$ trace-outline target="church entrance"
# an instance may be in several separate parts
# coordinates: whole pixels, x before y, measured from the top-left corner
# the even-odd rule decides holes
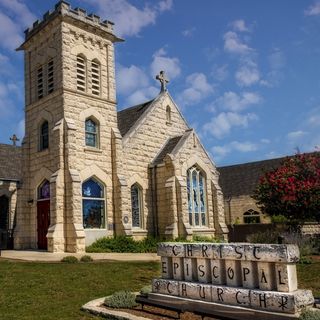
[[[38,190],[37,214],[37,223],[38,249],[45,250],[47,250],[47,234],[50,223],[50,186],[49,181],[45,180],[40,186]]]
[[[0,249],[7,249],[8,245],[8,227],[9,207],[9,198],[5,196],[1,196],[0,199]]]

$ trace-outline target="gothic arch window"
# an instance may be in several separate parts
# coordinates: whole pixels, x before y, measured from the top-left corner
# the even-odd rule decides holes
[[[49,145],[49,128],[48,121],[44,121],[40,127],[40,133],[39,131],[40,137],[40,146],[39,144],[40,151],[47,149],[48,149]]]
[[[86,66],[86,58],[81,54],[77,56],[77,65],[76,72],[77,86],[77,90],[79,91],[86,92],[86,77],[87,79],[86,71],[87,67]]]
[[[137,228],[142,228],[142,188],[136,183],[131,186],[131,199],[132,219],[132,227]]]
[[[259,212],[256,211],[252,209],[248,209],[243,215],[243,219],[245,224],[260,223],[260,216]]]
[[[92,88],[92,94],[99,96],[100,94],[100,77],[101,69],[100,64],[96,59],[91,62],[91,66]]]
[[[98,148],[99,144],[99,123],[91,118],[87,118],[85,122],[85,145],[91,147]]]
[[[83,224],[84,228],[89,229],[93,229],[105,228],[105,195],[104,186],[94,178],[87,179],[82,185],[82,189],[83,219]]]
[[[167,105],[166,110],[166,118],[167,124],[170,123],[171,123],[171,109],[169,105]]]
[[[43,66],[39,66],[37,70],[37,95],[38,99],[39,99],[43,98],[44,94],[44,79],[43,70]]]
[[[50,199],[50,184],[48,180],[44,180],[40,185],[38,188],[38,194],[37,196],[38,200],[46,200]]]
[[[207,206],[206,205],[206,180],[204,174],[196,165],[187,170],[187,185],[188,201],[188,205],[189,221],[190,225],[198,227],[206,225]]]
[[[47,93],[49,94],[53,92],[54,90],[54,64],[53,59],[50,59],[48,63],[47,64]]]

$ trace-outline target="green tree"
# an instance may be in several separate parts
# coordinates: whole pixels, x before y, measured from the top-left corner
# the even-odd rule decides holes
[[[286,158],[278,168],[268,172],[261,176],[258,184],[253,196],[257,203],[264,213],[271,215],[282,215],[289,219],[290,222],[302,223],[306,221],[316,221],[320,222],[320,153],[316,152],[307,154],[298,154],[292,157]]]

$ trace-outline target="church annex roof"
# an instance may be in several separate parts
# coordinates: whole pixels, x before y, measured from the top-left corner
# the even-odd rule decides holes
[[[233,196],[248,195],[252,195],[254,191],[260,177],[262,175],[266,172],[271,170],[277,168],[286,157],[279,158],[273,159],[254,162],[235,165],[220,167],[217,168],[220,174],[219,180],[219,184],[221,188],[225,198]]]
[[[122,136],[124,136],[137,121],[141,116],[151,105],[154,100],[154,99],[144,103],[122,110],[117,112],[118,118],[118,127]]]
[[[183,136],[175,136],[177,137],[170,138],[163,147],[159,153],[153,161],[152,165],[157,165],[163,162],[163,160],[167,154],[172,152]]]
[[[12,145],[0,144],[0,179],[9,180],[19,180],[21,177],[21,147],[13,146]]]

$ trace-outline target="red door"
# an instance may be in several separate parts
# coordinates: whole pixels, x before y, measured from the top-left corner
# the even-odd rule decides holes
[[[47,250],[47,239],[46,237],[50,223],[50,200],[44,200],[42,201],[38,201],[37,204],[37,223],[38,243],[38,249]]]

